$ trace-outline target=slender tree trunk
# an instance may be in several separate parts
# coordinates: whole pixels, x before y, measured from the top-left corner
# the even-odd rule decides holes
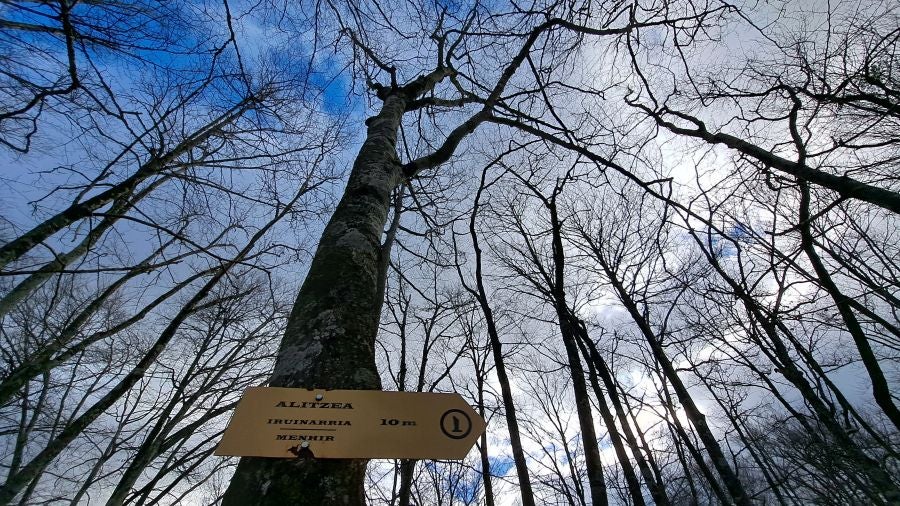
[[[778,358],[781,373],[798,391],[811,408],[816,417],[827,430],[837,444],[836,448],[843,452],[846,457],[855,462],[867,473],[877,487],[878,492],[894,501],[900,495],[900,490],[885,470],[877,461],[865,454],[849,436],[825,401],[820,397],[791,356],[785,343],[778,334],[779,329],[790,338],[789,329],[774,317],[770,319],[752,296],[739,283],[729,276],[713,255],[709,254],[704,248],[705,255],[716,272],[726,281],[750,314],[758,321],[769,341],[773,355]],[[810,366],[823,381],[830,384],[828,376],[808,353],[801,344],[792,339],[798,352],[805,356]],[[836,388],[831,388],[843,406],[849,406],[842,393]],[[694,239],[702,246],[701,239],[694,234]]]
[[[771,460],[765,458],[764,452],[760,452],[745,429],[742,415],[738,410],[739,406],[732,402],[730,396],[727,400],[717,393],[720,389],[728,395],[728,386],[721,383],[713,384],[704,376],[698,376],[729,420],[743,443],[744,447],[759,470],[762,474],[768,488],[774,494],[777,504],[781,506],[787,506],[788,503],[782,492],[780,485],[772,472]]]
[[[564,319],[560,322],[560,326],[572,380],[576,411],[581,431],[581,437],[585,455],[585,465],[591,496],[591,504],[605,506],[608,502],[605,483],[597,438],[593,423],[593,415],[582,365],[569,315],[564,314],[559,317]]]
[[[534,498],[518,425],[513,398],[506,369],[502,345],[495,323],[492,310],[488,302],[486,291],[483,282],[481,252],[475,227],[475,223],[481,194],[484,187],[487,170],[482,173],[481,183],[475,198],[475,202],[469,225],[475,256],[476,271],[475,276],[477,290],[473,291],[484,315],[489,339],[501,392],[504,408],[505,417],[510,435],[510,443],[519,482],[519,489],[523,506],[535,506]]]
[[[680,421],[668,388],[664,374],[659,369],[659,364],[656,364],[657,368],[656,373],[661,376],[662,383],[660,388],[665,408],[670,418],[668,423],[678,436],[672,443],[678,445],[679,438],[706,480],[708,487],[705,492],[714,494],[722,505],[728,505],[733,504],[729,497],[719,484],[715,474],[708,465],[701,450],[695,445],[689,432]],[[686,476],[693,481],[690,475],[692,471],[687,462],[683,457],[681,462]]]
[[[501,341],[493,319],[493,314],[485,295],[479,271],[478,278],[479,291],[482,295],[478,298],[485,316],[487,329],[489,334],[496,371],[504,405],[504,412],[510,436],[510,443],[519,481],[519,487],[523,506],[534,506],[535,504],[523,447],[522,446],[516,411],[505,363]]]
[[[79,243],[66,253],[56,255],[54,259],[44,265],[39,269],[26,277],[0,299],[0,318],[7,314],[20,302],[26,298],[53,276],[61,271],[90,250],[97,241],[117,222],[119,218],[141,198],[149,192],[143,192],[138,197],[129,192],[114,202],[108,213],[97,225],[93,227]]]
[[[587,362],[589,380],[598,402],[600,412],[608,431],[630,494],[635,506],[644,506],[645,504],[639,481],[633,467],[620,434],[616,427],[614,415],[607,403],[599,381],[596,369],[590,358],[589,353],[584,344],[579,341],[579,347]],[[614,395],[614,391],[609,394]],[[649,486],[653,482],[648,482]]]
[[[107,329],[92,334],[66,348],[71,338],[75,336],[101,304],[119,287],[118,282],[112,286],[96,299],[70,324],[59,333],[58,337],[9,371],[0,382],[0,405],[5,404],[32,379],[42,373],[47,373],[86,349],[92,344],[121,331],[147,316],[150,311],[199,279],[212,273],[219,268],[215,267],[195,273],[183,280],[139,310],[135,315]],[[127,281],[131,276],[126,274],[121,282]]]
[[[401,506],[410,506],[412,484],[415,467],[417,461],[413,459],[403,459],[400,463],[400,485],[398,495],[398,504]]]
[[[620,300],[628,311],[647,341],[655,358],[665,377],[671,384],[679,401],[685,409],[685,413],[696,430],[698,435],[711,459],[713,465],[721,477],[734,502],[740,506],[750,506],[749,498],[741,482],[730,465],[725,455],[707,423],[705,415],[698,409],[685,385],[684,385],[649,324],[639,310],[636,303],[603,257],[598,251],[596,257],[615,290]]]
[[[88,492],[91,487],[96,484],[96,478],[102,470],[105,464],[115,451],[121,431],[125,428],[121,423],[109,439],[109,442],[101,454],[97,457],[97,461],[91,468],[78,491],[70,498],[70,506],[76,506],[82,503],[82,499]]]
[[[660,464],[656,460],[654,453],[647,441],[645,433],[641,428],[638,422],[633,408],[628,400],[628,397],[624,390],[615,380],[610,373],[609,377],[612,384],[615,385],[615,390],[623,393],[620,399],[623,410],[623,413],[627,414],[628,423],[633,425],[634,433],[646,458],[646,462],[650,469],[654,478],[653,482],[659,488],[661,497],[666,498],[666,502],[657,504],[669,504],[668,496],[665,485],[666,481],[663,477]]]
[[[819,283],[832,298],[847,328],[853,339],[872,384],[872,393],[876,402],[896,428],[900,430],[900,409],[894,404],[889,384],[867,337],[855,315],[847,296],[842,293],[816,251],[814,246],[810,220],[810,193],[808,185],[805,181],[800,181],[800,188],[801,195],[799,228],[801,237],[801,244],[819,279]],[[893,495],[891,500],[900,500],[900,495]]]
[[[587,334],[586,330],[581,326],[582,341],[586,346],[596,373],[604,383],[617,417],[622,427],[622,435],[632,450],[643,478],[649,489],[654,502],[658,506],[665,506],[669,504],[665,490],[641,452],[641,447],[635,437],[626,413],[618,396],[618,386],[613,380],[611,372],[596,347]]]
[[[585,458],[585,464],[591,496],[591,503],[596,506],[607,506],[608,500],[596,432],[594,427],[592,410],[577,342],[578,325],[567,304],[565,293],[565,256],[561,235],[561,226],[554,199],[548,206],[551,220],[554,269],[554,282],[551,288],[554,305],[571,375],[577,415],[581,429],[581,435]]]
[[[488,450],[487,435],[486,430],[480,437],[479,450],[485,499],[485,506],[495,506],[494,497],[492,476]],[[484,406],[484,382],[480,371],[477,371],[478,404],[477,408],[480,416],[486,420],[486,414]]]
[[[121,476],[118,483],[107,501],[107,506],[121,506],[131,492],[134,485],[150,464],[157,458],[176,444],[188,438],[199,428],[210,420],[231,410],[238,404],[234,402],[219,405],[214,409],[205,412],[190,424],[172,434],[171,432],[177,421],[185,417],[184,410],[171,417],[171,409],[181,400],[176,397],[170,403],[161,415],[160,419],[150,432],[138,450],[130,460],[129,465]]]

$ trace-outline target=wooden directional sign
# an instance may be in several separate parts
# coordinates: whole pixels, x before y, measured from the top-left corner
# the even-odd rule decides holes
[[[246,390],[216,451],[217,455],[273,457],[289,458],[311,453],[314,458],[401,458],[424,459],[463,459],[485,428],[485,421],[457,394],[371,391],[367,390],[314,390],[287,388],[258,387]]]

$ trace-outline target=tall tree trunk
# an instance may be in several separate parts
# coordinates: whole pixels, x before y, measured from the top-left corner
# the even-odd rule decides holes
[[[590,383],[595,394],[600,412],[609,433],[611,441],[620,464],[630,495],[635,506],[644,506],[645,504],[639,481],[626,451],[624,443],[615,423],[615,416],[606,401],[603,390],[600,385],[596,369],[584,344],[579,340],[579,347],[587,362]],[[652,482],[648,482],[648,486],[652,487]],[[615,392],[610,392],[610,395],[615,395]]]
[[[640,445],[640,450],[646,459],[646,462],[652,473],[653,481],[660,491],[661,497],[666,498],[665,502],[657,502],[658,505],[669,505],[668,494],[666,491],[666,480],[663,476],[660,463],[657,460],[655,454],[647,440],[645,435],[646,431],[642,430],[635,413],[635,409],[628,400],[628,396],[625,389],[612,377],[610,373],[605,376],[609,378],[610,384],[614,385],[615,391],[620,392],[620,396],[614,397],[621,406],[629,422],[629,427],[633,426],[633,433],[636,437]],[[605,371],[605,367],[597,369]]]
[[[485,506],[494,506],[495,502],[494,497],[492,475],[488,449],[487,432],[485,431],[480,437],[479,446],[478,446],[482,471],[482,477],[485,499]],[[478,411],[480,416],[486,420],[486,414],[484,402],[484,381],[480,371],[479,371],[476,378],[478,391]]]
[[[391,201],[391,192],[401,181],[402,173],[396,150],[397,131],[406,106],[405,96],[393,94],[385,98],[381,111],[368,121],[368,133],[353,165],[344,195],[325,229],[289,319],[270,385],[280,387],[344,389],[381,389],[381,383],[376,367],[374,348],[382,302],[378,297],[381,274],[381,239]],[[242,458],[223,500],[223,505],[357,505],[365,503],[364,480],[367,461],[363,459],[284,459]]]
[[[492,311],[488,303],[481,279],[481,274],[479,268],[477,283],[479,287],[479,302],[484,313],[499,384],[500,384],[505,416],[510,436],[510,444],[519,481],[519,488],[523,506],[535,506],[524,450],[522,446],[518,422],[509,379],[506,368],[502,345],[494,320]],[[480,253],[476,254],[480,257]]]
[[[690,433],[679,420],[678,414],[666,383],[667,379],[657,363],[655,363],[656,373],[660,378],[662,382],[659,389],[669,419],[667,423],[677,436],[672,442],[679,447],[679,440],[683,443],[684,447],[695,463],[700,472],[706,480],[707,486],[705,492],[715,496],[721,505],[729,505],[733,504],[729,497],[719,484],[715,474],[708,465],[700,448],[695,445]],[[694,481],[690,476],[692,471],[686,459],[681,457],[682,468],[685,472],[685,476]],[[696,498],[697,492],[693,492]]]
[[[872,384],[872,393],[876,402],[896,428],[900,430],[900,411],[894,403],[890,387],[884,373],[867,337],[855,315],[847,296],[842,293],[815,249],[812,233],[812,229],[810,213],[810,194],[808,182],[801,180],[799,184],[801,196],[800,203],[799,229],[803,249],[811,263],[822,287],[831,297],[847,328],[853,339]],[[894,495],[892,500],[900,500],[900,496]]]
[[[707,423],[705,415],[698,409],[686,386],[684,385],[649,324],[640,311],[636,303],[611,267],[598,250],[595,256],[623,304],[647,341],[652,353],[664,376],[670,383],[689,420],[694,427],[708,454],[714,467],[721,477],[734,502],[741,506],[750,506],[750,500],[740,480],[730,465],[725,455]]]
[[[554,305],[571,375],[576,410],[581,430],[581,436],[585,457],[585,465],[591,496],[591,503],[596,506],[607,506],[608,500],[596,432],[594,427],[592,410],[585,380],[585,375],[577,343],[578,324],[566,301],[565,288],[565,253],[563,247],[561,233],[561,224],[558,215],[554,196],[548,205],[552,230],[552,242],[554,277],[553,284],[551,288]],[[613,426],[610,431],[615,430]]]
[[[637,439],[632,431],[628,417],[618,397],[618,386],[613,380],[612,375],[605,361],[602,357],[582,324],[580,325],[582,342],[587,348],[590,359],[589,364],[603,382],[618,419],[622,427],[622,437],[630,447],[640,470],[642,476],[650,491],[652,499],[657,506],[668,506],[669,501],[664,488],[657,478],[643,454]]]
[[[476,194],[474,206],[470,219],[469,228],[475,254],[476,273],[475,271],[476,290],[470,290],[476,298],[483,313],[493,356],[504,407],[504,411],[510,436],[510,443],[519,483],[519,489],[523,506],[535,506],[534,498],[524,452],[522,445],[509,379],[507,374],[501,341],[495,323],[492,310],[488,302],[487,295],[483,282],[482,267],[482,257],[475,225],[481,195],[485,185],[487,169],[482,172],[481,184]]]

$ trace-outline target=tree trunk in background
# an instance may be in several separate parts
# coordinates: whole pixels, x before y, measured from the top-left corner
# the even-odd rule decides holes
[[[590,359],[589,364],[605,385],[611,402],[622,427],[622,436],[630,447],[640,470],[642,476],[651,494],[652,499],[657,506],[667,506],[669,501],[661,481],[657,479],[658,473],[654,473],[648,461],[641,452],[641,447],[631,428],[629,420],[620,400],[617,384],[613,381],[612,374],[583,325],[580,325],[581,342],[587,346]]]
[[[478,446],[480,459],[485,500],[485,506],[495,506],[491,467],[488,451],[487,432],[486,430],[480,437]],[[483,419],[487,420],[487,415],[484,406],[484,385],[480,374],[478,378],[478,413]]]
[[[501,388],[505,417],[510,435],[510,443],[519,482],[519,487],[523,506],[534,506],[535,504],[524,451],[522,445],[509,378],[506,369],[501,340],[495,325],[492,312],[486,298],[482,283],[479,269],[477,281],[480,293],[479,302],[484,313],[486,325],[491,343],[491,349],[493,354],[498,382]]]
[[[558,217],[555,195],[548,206],[551,221],[554,282],[550,288],[570,371],[577,415],[579,422],[585,460],[585,465],[591,496],[591,504],[595,506],[606,506],[608,502],[606,487],[599,450],[599,446],[593,420],[592,408],[585,380],[585,375],[577,344],[577,322],[567,304],[565,290],[565,251],[562,243],[561,230],[562,224]],[[614,427],[610,425],[609,430],[614,431]]]
[[[518,477],[521,500],[523,506],[534,506],[535,504],[524,451],[522,447],[521,440],[512,393],[506,369],[501,340],[498,333],[483,281],[482,268],[482,256],[475,225],[481,195],[485,185],[486,170],[482,174],[480,187],[476,195],[474,207],[470,218],[469,229],[475,254],[475,278],[477,290],[472,290],[484,315],[486,327],[495,364],[496,372],[501,389],[505,418],[510,436],[510,445]]]
[[[588,377],[596,398],[600,414],[607,428],[608,433],[619,463],[634,506],[645,506],[642,490],[638,479],[625,448],[625,444],[616,426],[614,415],[606,401],[604,393],[600,385],[596,369],[591,361],[589,352],[579,338],[578,344],[588,367]],[[648,480],[648,488],[653,488],[653,482]],[[615,396],[615,391],[610,393]]]
[[[696,405],[687,388],[681,380],[649,324],[639,309],[636,303],[609,264],[603,259],[602,255],[597,255],[597,259],[621,301],[644,336],[665,378],[670,382],[687,417],[703,444],[712,463],[728,490],[735,504],[742,506],[750,506],[750,501],[742,483],[734,471],[707,423],[705,416]],[[677,416],[674,422],[678,423]]]
[[[403,459],[400,464],[400,486],[398,496],[398,502],[399,506],[409,506],[411,503],[411,492],[413,476],[417,460],[411,459]]]
[[[810,194],[808,182],[801,180],[799,184],[801,195],[798,227],[800,232],[802,247],[815,271],[821,287],[830,295],[854,342],[863,364],[869,376],[872,387],[872,394],[877,404],[897,429],[900,429],[900,409],[894,404],[890,386],[870,343],[850,304],[850,298],[842,293],[815,249],[810,214]],[[886,496],[891,502],[900,500],[900,494],[895,491],[888,491]]]
[[[341,389],[380,389],[381,385],[375,362],[374,347],[382,302],[378,297],[380,270],[381,239],[391,201],[391,191],[401,180],[401,171],[395,148],[398,128],[406,106],[406,97],[396,92],[386,97],[380,113],[368,121],[367,136],[353,165],[345,192],[324,231],[289,320],[270,385],[280,387]],[[284,459],[242,458],[223,500],[224,506],[269,505],[359,505],[365,503],[364,482],[367,459]]]
[[[736,298],[742,302],[747,311],[758,323],[759,327],[768,339],[768,343],[760,342],[760,349],[764,351],[778,368],[783,377],[792,384],[836,443],[834,450],[842,452],[845,456],[866,472],[876,486],[867,492],[881,494],[890,501],[896,501],[900,493],[889,475],[879,462],[866,455],[852,439],[841,423],[835,416],[835,412],[817,392],[813,384],[808,381],[802,370],[791,355],[786,342],[780,338],[779,331],[786,336],[801,356],[806,355],[805,361],[813,372],[827,385],[828,380],[825,371],[808,352],[804,352],[802,345],[798,345],[796,337],[791,337],[789,329],[775,318],[765,312],[759,304],[744,287],[729,275],[715,257],[706,253],[709,263],[733,291]],[[843,396],[837,388],[830,389],[839,401]],[[702,246],[702,241],[692,232],[695,241]],[[850,405],[846,401],[841,403],[845,410]],[[878,500],[877,496],[870,495],[870,499]],[[869,431],[874,437],[878,434]],[[782,402],[785,406],[789,406],[786,402]],[[865,419],[858,418],[861,423]]]

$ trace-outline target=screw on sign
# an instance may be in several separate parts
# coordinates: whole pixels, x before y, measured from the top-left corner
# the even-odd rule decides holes
[[[485,421],[457,394],[370,391],[366,390],[316,390],[259,387],[246,390],[215,453],[221,455],[275,457],[294,458],[298,456],[311,456],[317,458],[402,458],[425,459],[463,459],[485,428]]]

